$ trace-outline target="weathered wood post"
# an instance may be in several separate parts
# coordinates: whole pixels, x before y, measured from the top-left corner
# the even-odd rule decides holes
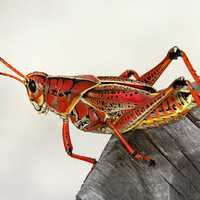
[[[134,145],[138,150],[153,157],[157,163],[155,167],[149,167],[146,163],[133,160],[128,155],[117,139],[114,137],[111,138],[102,154],[100,159],[92,172],[88,177],[77,195],[77,200],[183,200],[200,200],[200,109],[193,109],[186,117],[179,121],[159,128],[135,131],[126,135],[129,143]]]

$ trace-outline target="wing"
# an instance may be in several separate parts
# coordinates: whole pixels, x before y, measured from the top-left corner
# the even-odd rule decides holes
[[[111,77],[114,79],[110,79],[110,77],[98,77],[98,78],[101,82],[101,84],[85,93],[82,98],[85,103],[93,107],[98,110],[105,112],[108,116],[114,119],[119,117],[124,113],[129,111],[130,110],[135,108],[135,106],[144,104],[148,102],[154,95],[154,93],[147,91],[149,90],[148,85],[144,84],[139,84],[139,82],[132,81],[121,79],[117,77]],[[154,91],[153,87],[150,91]]]

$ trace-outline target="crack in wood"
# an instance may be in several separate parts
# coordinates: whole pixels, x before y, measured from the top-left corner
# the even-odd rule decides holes
[[[192,114],[193,113],[188,113],[186,116],[193,124],[199,128],[200,128],[200,119],[199,119]]]
[[[161,175],[163,179],[169,186],[170,187],[180,196],[178,197],[182,197],[180,198],[184,200],[188,200],[188,197],[187,199],[183,196],[185,195],[183,194],[172,184],[163,176]]]
[[[190,163],[193,167],[198,173],[200,176],[200,171],[196,165],[193,161],[191,158],[190,160],[190,158],[185,152],[181,150],[182,153],[185,157]]]
[[[170,137],[176,142],[176,144],[180,151],[189,162],[197,172],[200,176],[200,169],[198,169],[198,168],[191,158],[186,154],[188,153],[185,153],[185,151],[184,146],[183,148],[174,136],[173,138],[173,134],[172,136],[166,128],[165,131],[169,136]]]

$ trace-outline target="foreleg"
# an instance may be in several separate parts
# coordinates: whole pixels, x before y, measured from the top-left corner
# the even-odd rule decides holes
[[[71,141],[69,130],[69,124],[68,119],[64,120],[63,121],[63,127],[62,131],[63,141],[65,149],[65,150],[68,154],[70,157],[78,159],[84,161],[94,164],[96,163],[96,160],[92,158],[88,157],[73,153],[73,147]]]

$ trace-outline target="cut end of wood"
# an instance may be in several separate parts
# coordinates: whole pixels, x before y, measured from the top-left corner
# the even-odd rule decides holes
[[[186,117],[179,121],[166,125],[162,127],[143,130],[138,130],[129,133],[125,136],[130,144],[137,148],[141,152],[152,157],[156,162],[156,166],[148,166],[147,162],[133,160],[127,153],[116,137],[112,137],[105,148],[98,162],[93,170],[82,185],[81,189],[77,195],[77,200],[162,200],[177,200],[181,199],[190,200],[200,200],[200,109],[193,109]]]

